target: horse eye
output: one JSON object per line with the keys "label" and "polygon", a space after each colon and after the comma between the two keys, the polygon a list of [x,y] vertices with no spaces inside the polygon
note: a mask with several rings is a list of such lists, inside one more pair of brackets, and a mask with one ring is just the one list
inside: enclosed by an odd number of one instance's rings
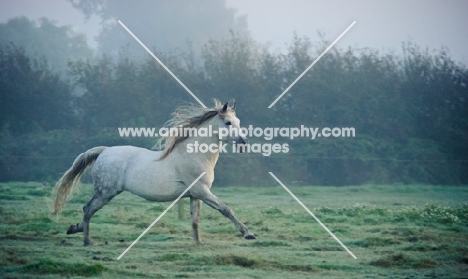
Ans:
{"label": "horse eye", "polygon": [[232,122],[228,121],[225,123],[227,126],[231,125],[231,123]]}

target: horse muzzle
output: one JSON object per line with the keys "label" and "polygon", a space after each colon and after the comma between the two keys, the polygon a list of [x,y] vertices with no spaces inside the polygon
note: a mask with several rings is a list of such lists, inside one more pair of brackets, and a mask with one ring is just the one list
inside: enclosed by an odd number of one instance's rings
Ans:
{"label": "horse muzzle", "polygon": [[247,138],[245,137],[238,137],[235,143],[237,147],[237,152],[240,153],[244,153],[246,149],[247,151],[248,149],[248,147],[247,146],[249,142]]}

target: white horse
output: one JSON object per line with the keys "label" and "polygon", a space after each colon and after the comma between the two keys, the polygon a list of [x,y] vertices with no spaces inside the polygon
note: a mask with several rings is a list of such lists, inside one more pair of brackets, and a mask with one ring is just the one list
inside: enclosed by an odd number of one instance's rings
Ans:
{"label": "white horse", "polygon": [[[84,214],[82,222],[72,225],[68,228],[67,234],[84,232],[84,245],[93,245],[89,237],[89,223],[92,216],[113,198],[122,192],[127,191],[151,201],[173,201],[187,189],[201,173],[207,172],[183,197],[190,197],[190,210],[195,243],[201,243],[198,225],[200,216],[201,200],[231,220],[246,239],[255,239],[254,233],[249,232],[248,228],[235,217],[233,211],[210,191],[214,178],[214,169],[220,153],[218,148],[216,152],[196,153],[187,153],[187,146],[194,143],[213,145],[220,144],[218,135],[213,133],[211,137],[196,135],[189,136],[181,134],[164,137],[158,142],[165,148],[161,151],[153,151],[133,146],[95,147],[79,155],[75,160],[73,164],[56,184],[53,193],[53,213],[57,214],[71,196],[74,187],[79,181],[80,177],[87,168],[92,166],[91,173],[94,184],[94,195],[83,208]],[[215,107],[211,109],[206,109],[196,106],[181,106],[172,114],[173,118],[166,123],[173,127],[209,129],[210,124],[212,131],[229,127],[236,132],[222,138],[223,143],[227,141],[246,145],[247,139],[241,132],[239,119],[235,116],[235,102],[222,105],[219,101],[215,99]]]}

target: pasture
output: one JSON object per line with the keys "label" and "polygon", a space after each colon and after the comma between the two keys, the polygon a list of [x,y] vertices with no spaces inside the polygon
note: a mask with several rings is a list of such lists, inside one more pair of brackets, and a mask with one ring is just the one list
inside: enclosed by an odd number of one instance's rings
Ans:
{"label": "pasture", "polygon": [[[341,187],[302,187],[286,185],[358,258],[353,259],[322,227],[297,204],[289,194],[272,180],[271,187],[263,188],[213,186],[212,191],[234,210],[235,214],[257,236],[257,240],[245,240],[230,221],[206,205],[202,207],[200,226],[203,245],[196,245],[192,238],[188,199],[185,203],[185,220],[179,220],[176,205],[120,260],[116,259],[171,203],[152,203],[127,193],[120,194],[95,215],[91,221],[91,237],[97,245],[84,248],[81,233],[66,236],[67,226],[81,221],[83,206],[92,195],[92,186],[84,183],[66,206],[57,220],[50,218],[45,201],[53,186],[36,182],[22,183],[18,182],[0,183],[0,278],[41,278],[86,277],[109,278],[131,277],[170,278],[303,278],[318,277],[341,278],[457,278],[468,277],[468,187],[413,185],[372,185]],[[265,179],[271,178],[265,173]]]}

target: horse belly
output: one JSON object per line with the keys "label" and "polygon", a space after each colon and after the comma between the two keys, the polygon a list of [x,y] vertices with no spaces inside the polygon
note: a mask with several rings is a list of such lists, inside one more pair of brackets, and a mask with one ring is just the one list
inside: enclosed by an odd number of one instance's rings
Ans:
{"label": "horse belly", "polygon": [[[128,185],[131,187],[126,187],[125,191],[126,190],[133,194],[137,195],[150,201],[163,202],[172,201],[176,199],[182,194],[186,187],[183,183],[177,182],[169,182],[167,183],[154,183],[153,185],[144,183],[136,185]],[[189,196],[188,192],[185,196]]]}

